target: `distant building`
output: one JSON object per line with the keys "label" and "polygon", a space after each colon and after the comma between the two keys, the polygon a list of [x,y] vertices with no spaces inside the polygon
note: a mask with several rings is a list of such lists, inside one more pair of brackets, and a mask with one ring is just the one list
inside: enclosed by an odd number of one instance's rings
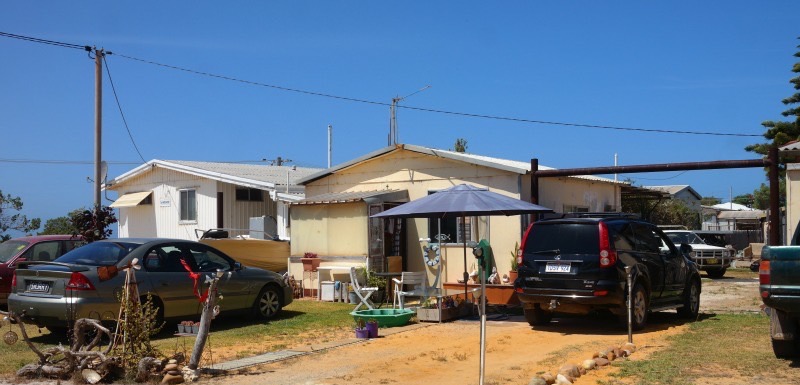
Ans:
{"label": "distant building", "polygon": [[642,188],[668,193],[672,199],[682,200],[691,210],[700,213],[702,209],[701,204],[702,196],[698,193],[689,185],[664,185],[662,186],[642,186]]}

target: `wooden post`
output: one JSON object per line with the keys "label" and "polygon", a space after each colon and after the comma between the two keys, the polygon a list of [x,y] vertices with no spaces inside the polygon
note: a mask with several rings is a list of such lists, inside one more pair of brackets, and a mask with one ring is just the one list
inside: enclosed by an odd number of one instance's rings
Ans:
{"label": "wooden post", "polygon": [[214,317],[213,310],[216,303],[216,286],[223,272],[217,272],[217,274],[211,281],[208,293],[209,293],[204,306],[201,317],[200,325],[188,367],[192,370],[197,370],[204,348],[206,342],[208,337],[211,321]]}

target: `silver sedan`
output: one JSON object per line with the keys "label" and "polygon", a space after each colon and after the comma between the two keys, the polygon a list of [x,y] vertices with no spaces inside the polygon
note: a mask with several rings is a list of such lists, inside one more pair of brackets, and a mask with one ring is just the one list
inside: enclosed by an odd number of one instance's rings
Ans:
{"label": "silver sedan", "polygon": [[[245,266],[212,247],[193,241],[170,239],[130,239],[120,238],[94,242],[74,250],[51,262],[29,262],[27,268],[17,268],[12,290],[8,300],[9,310],[21,315],[30,322],[53,329],[65,329],[78,318],[93,318],[105,321],[114,321],[118,316],[125,273],[121,272],[106,280],[99,279],[109,270],[121,269],[137,259],[142,268],[134,272],[141,298],[151,294],[160,319],[171,318],[182,318],[186,320],[199,320],[202,305],[198,297],[206,291],[205,277],[219,271],[225,272],[218,284],[219,293],[223,298],[219,303],[222,312],[246,313],[262,319],[271,318],[292,301],[292,292],[281,275],[270,271]],[[196,280],[190,273],[201,274]]]}

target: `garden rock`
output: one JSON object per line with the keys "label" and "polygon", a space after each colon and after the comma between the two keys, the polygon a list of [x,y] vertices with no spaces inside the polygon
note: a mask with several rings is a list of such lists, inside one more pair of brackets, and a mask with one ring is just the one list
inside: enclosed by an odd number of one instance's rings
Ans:
{"label": "garden rock", "polygon": [[559,374],[556,376],[556,380],[555,385],[572,385],[573,383],[571,380],[562,374]]}
{"label": "garden rock", "polygon": [[581,366],[586,370],[591,370],[595,368],[597,364],[596,364],[595,360],[591,359],[588,359],[583,361]]}
{"label": "garden rock", "polygon": [[531,379],[531,381],[527,384],[530,385],[548,385],[548,384],[543,378],[539,377],[535,377]]}
{"label": "garden rock", "polygon": [[636,350],[636,345],[632,343],[627,343],[622,346],[622,349],[627,350],[628,350],[632,353],[634,353]]}
{"label": "garden rock", "polygon": [[564,365],[559,369],[558,374],[562,374],[571,378],[575,378],[580,377],[580,373],[577,366],[575,365],[569,364],[565,364],[567,365]]}
{"label": "garden rock", "polygon": [[605,366],[609,365],[609,360],[606,360],[608,359],[597,357],[599,358],[595,358],[594,360],[599,367]]}
{"label": "garden rock", "polygon": [[163,378],[161,382],[161,384],[179,384],[184,382],[184,379],[182,375],[180,375],[166,374]]}
{"label": "garden rock", "polygon": [[545,373],[540,377],[545,380],[548,385],[551,385],[555,383],[556,379],[556,378],[553,374],[549,373]]}

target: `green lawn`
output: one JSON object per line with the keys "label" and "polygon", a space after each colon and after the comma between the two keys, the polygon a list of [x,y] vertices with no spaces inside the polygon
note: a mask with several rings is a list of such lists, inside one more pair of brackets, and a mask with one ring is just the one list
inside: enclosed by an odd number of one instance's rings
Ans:
{"label": "green lawn", "polygon": [[609,385],[625,383],[646,384],[661,384],[665,385],[694,384],[700,378],[711,377],[723,383],[725,378],[741,378],[748,379],[760,376],[776,379],[776,383],[797,383],[800,377],[795,364],[790,361],[775,358],[771,349],[769,334],[769,318],[762,314],[750,314],[701,316],[701,320],[690,324],[688,332],[670,338],[666,347],[660,348],[645,360],[621,361],[613,363],[621,369],[615,376],[625,381],[613,379],[602,384]]}

